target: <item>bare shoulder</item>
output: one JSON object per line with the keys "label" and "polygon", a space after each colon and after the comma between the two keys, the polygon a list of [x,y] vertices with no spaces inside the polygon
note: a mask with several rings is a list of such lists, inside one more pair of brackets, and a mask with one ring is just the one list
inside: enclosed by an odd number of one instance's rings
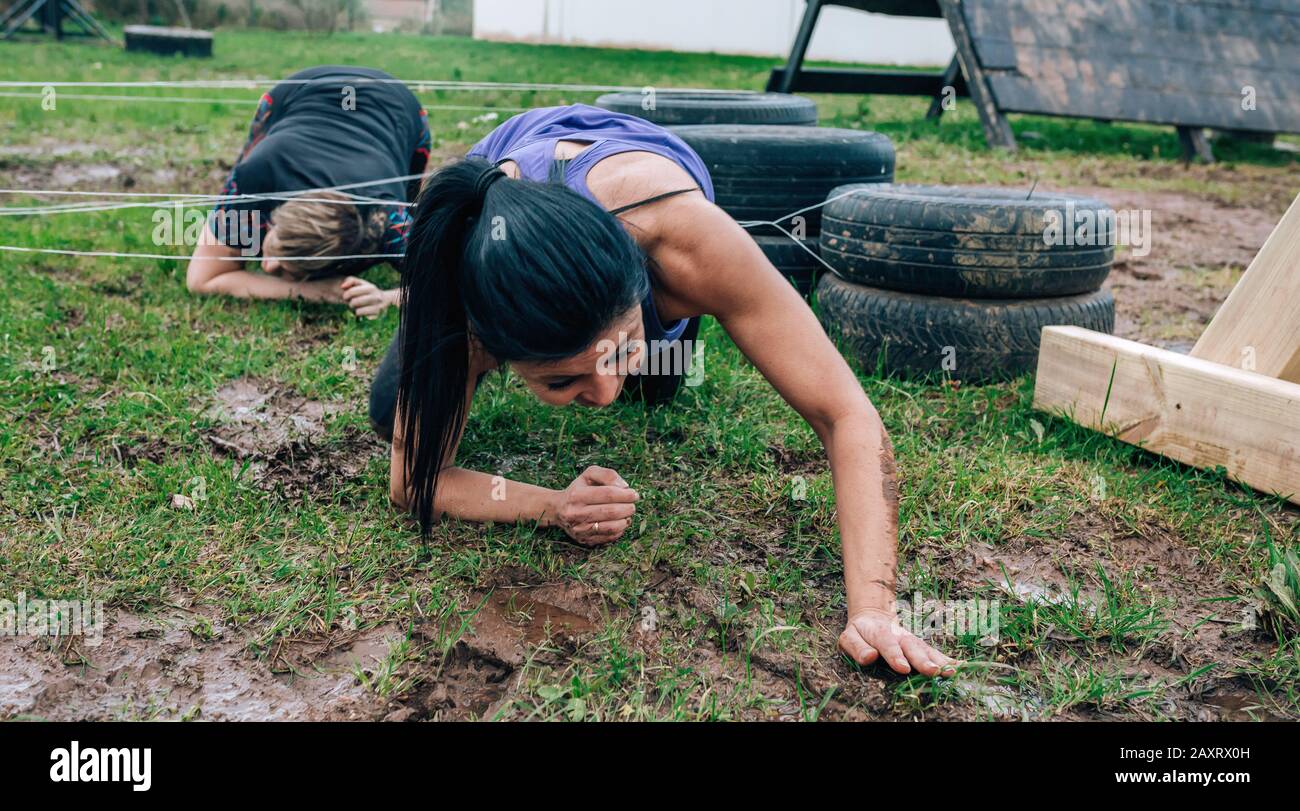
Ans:
{"label": "bare shoulder", "polygon": [[737,271],[764,264],[765,258],[752,238],[725,212],[700,193],[672,197],[632,213],[639,219],[633,225],[638,241],[654,263],[660,288],[656,295],[664,318],[677,318],[708,314],[719,315],[731,304],[745,298],[752,292],[746,289],[752,279],[752,274]]}
{"label": "bare shoulder", "polygon": [[592,194],[605,209],[611,210],[647,199],[659,194],[699,186],[694,178],[676,162],[655,153],[637,151],[616,154],[602,159],[593,166],[587,176],[587,185]]}

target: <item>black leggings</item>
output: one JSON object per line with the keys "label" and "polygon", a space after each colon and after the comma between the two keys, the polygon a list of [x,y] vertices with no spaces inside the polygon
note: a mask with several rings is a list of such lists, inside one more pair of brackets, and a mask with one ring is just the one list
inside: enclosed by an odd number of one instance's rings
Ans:
{"label": "black leggings", "polygon": [[[675,351],[680,351],[685,360],[684,369],[679,369],[676,374],[629,375],[620,396],[625,399],[641,399],[648,405],[655,406],[670,402],[679,390],[683,379],[689,371],[693,346],[699,331],[700,321],[699,317],[690,319],[679,341],[690,343],[678,350],[671,348],[661,353],[661,358]],[[395,335],[378,367],[371,385],[369,405],[369,415],[372,426],[381,438],[391,442],[400,372],[400,349],[397,335]],[[668,366],[667,361],[659,367]]]}

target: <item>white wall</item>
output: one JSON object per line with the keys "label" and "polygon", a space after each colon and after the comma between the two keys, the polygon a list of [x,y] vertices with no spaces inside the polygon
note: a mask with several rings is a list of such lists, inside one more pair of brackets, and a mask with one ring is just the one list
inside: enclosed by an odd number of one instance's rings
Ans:
{"label": "white wall", "polygon": [[[804,0],[474,0],[474,36],[479,39],[765,55],[788,55],[803,12]],[[868,14],[839,6],[824,9],[809,50],[809,59],[913,65],[946,65],[953,53],[954,46],[945,21]]]}

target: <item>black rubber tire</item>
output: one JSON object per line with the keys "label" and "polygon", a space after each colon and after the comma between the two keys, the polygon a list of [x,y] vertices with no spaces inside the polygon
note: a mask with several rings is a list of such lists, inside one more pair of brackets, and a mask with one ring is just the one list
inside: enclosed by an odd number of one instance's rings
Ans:
{"label": "black rubber tire", "polygon": [[[837,232],[851,238],[869,242],[879,242],[910,247],[961,250],[1032,253],[1050,251],[1055,247],[1045,243],[1042,234],[985,234],[966,232],[917,229],[892,226],[874,226],[842,220],[825,214],[823,220],[827,231],[832,223]],[[1101,250],[1081,245],[1073,250]]]}
{"label": "black rubber tire", "polygon": [[[777,221],[787,228],[798,225],[789,216],[802,209],[806,236],[816,236],[820,227],[822,206],[831,190],[841,185],[892,183],[895,164],[894,146],[886,136],[875,132],[834,128],[783,126],[704,125],[672,127],[701,157],[711,175],[718,205],[739,221]],[[751,233],[780,233],[771,227],[753,227]]]}
{"label": "black rubber tire", "polygon": [[817,281],[825,267],[817,258],[818,244],[816,240],[803,240],[802,244],[783,235],[772,236],[760,235],[754,238],[767,258],[794,286],[803,297],[808,298],[815,288]]}
{"label": "black rubber tire", "polygon": [[1114,297],[1105,290],[1070,296],[1024,300],[979,300],[925,296],[864,286],[844,280],[833,273],[825,273],[817,286],[816,306],[821,323],[846,355],[856,360],[867,373],[879,372],[904,377],[950,376],[967,382],[978,383],[1020,375],[1035,369],[1043,325],[1074,325],[1110,334],[1114,326]]}
{"label": "black rubber tire", "polygon": [[994,299],[1001,298],[1043,298],[1084,293],[1099,289],[1109,273],[1113,259],[1113,251],[1104,254],[1088,253],[1076,257],[1045,253],[951,252],[932,251],[921,254],[910,254],[893,246],[876,243],[850,243],[842,238],[828,238],[825,230],[822,235],[821,255],[839,274],[858,283],[885,289],[945,296]]}
{"label": "black rubber tire", "polygon": [[1110,212],[1106,203],[1089,198],[1043,193],[1027,199],[1024,191],[1013,189],[865,184],[835,188],[830,195],[834,200],[825,207],[821,236],[822,255],[842,277],[871,287],[936,295],[983,298],[1031,298],[1075,295],[1100,289],[1114,260],[1114,240],[1111,231],[1085,232],[1085,245],[1048,244],[1044,237],[1050,210],[1064,217],[1069,206],[1076,212]]}
{"label": "black rubber tire", "polygon": [[143,25],[127,25],[123,30],[125,50],[131,52],[147,52],[168,56],[178,54],[189,57],[211,57],[213,53],[213,35],[210,31],[186,28]]}
{"label": "black rubber tire", "polygon": [[636,116],[663,126],[709,124],[816,126],[817,120],[817,106],[810,98],[789,94],[734,91],[677,91],[667,90],[654,92],[654,110],[647,110],[642,106],[647,96],[637,92],[618,92],[602,95],[595,101],[595,106],[612,111]]}

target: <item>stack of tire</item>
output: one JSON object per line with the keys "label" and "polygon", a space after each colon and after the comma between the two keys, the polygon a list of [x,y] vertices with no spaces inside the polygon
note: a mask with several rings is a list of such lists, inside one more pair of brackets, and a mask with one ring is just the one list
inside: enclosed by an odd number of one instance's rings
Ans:
{"label": "stack of tire", "polygon": [[[596,101],[599,107],[636,115],[672,129],[700,155],[712,176],[717,204],[748,229],[771,262],[806,295],[816,289],[818,314],[828,333],[867,371],[909,377],[943,375],[974,383],[1018,375],[1035,367],[1043,325],[1075,325],[1110,333],[1114,322],[1114,298],[1101,288],[1114,259],[1114,233],[1098,230],[1097,223],[1113,223],[1108,206],[1098,200],[1022,190],[893,185],[895,152],[888,138],[875,132],[816,127],[816,107],[810,99],[775,93],[662,91],[607,94]],[[1053,214],[1062,239],[1051,239]]]}
{"label": "stack of tire", "polygon": [[1042,326],[1074,325],[1108,333],[1114,329],[1114,298],[1101,288],[1114,258],[1115,234],[1099,229],[1114,221],[1107,204],[1094,199],[1002,189],[871,184],[836,188],[823,214],[819,254],[836,272],[824,274],[817,287],[818,314],[829,335],[867,371],[909,377],[946,376],[976,383],[1021,374],[1035,367]]}
{"label": "stack of tire", "polygon": [[769,260],[807,297],[825,268],[817,254],[822,205],[833,189],[841,185],[893,183],[895,155],[890,139],[876,132],[817,127],[816,105],[808,98],[778,93],[659,91],[653,94],[613,93],[598,98],[596,106],[639,116],[672,129],[700,155],[713,181],[717,205],[746,227]]}

